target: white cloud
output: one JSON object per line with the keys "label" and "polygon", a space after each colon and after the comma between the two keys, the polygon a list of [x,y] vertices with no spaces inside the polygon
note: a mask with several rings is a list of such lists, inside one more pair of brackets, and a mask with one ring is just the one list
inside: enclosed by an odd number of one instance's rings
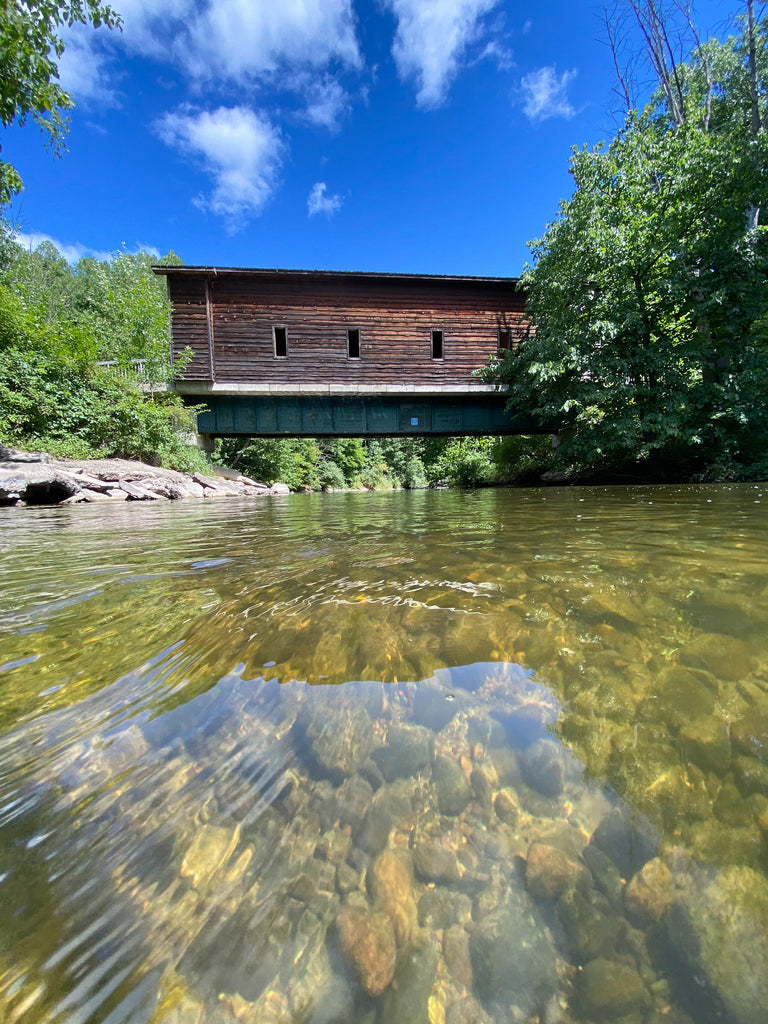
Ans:
{"label": "white cloud", "polygon": [[481,17],[498,5],[499,0],[385,0],[399,20],[392,52],[402,80],[415,79],[417,84],[417,104],[422,107],[435,107],[444,100],[450,84],[457,71],[460,60],[468,45],[481,34]]}
{"label": "white cloud", "polygon": [[558,77],[554,66],[545,66],[527,74],[520,80],[524,99],[523,104],[524,113],[533,121],[539,121],[558,116],[570,119],[577,112],[567,98],[567,86],[577,75],[576,70],[565,71]]}
{"label": "white cloud", "polygon": [[335,79],[329,77],[324,79],[317,79],[304,82],[297,82],[295,87],[306,94],[307,105],[302,115],[303,119],[317,126],[326,128],[332,132],[339,131],[341,119],[350,111],[351,106],[347,92]]}
{"label": "white cloud", "polygon": [[101,261],[110,260],[112,253],[94,249],[79,242],[65,243],[45,233],[37,231],[31,232],[14,232],[14,240],[26,250],[33,251],[43,242],[47,242],[53,245],[68,263],[74,264],[83,257],[91,257]]}
{"label": "white cloud", "polygon": [[175,46],[176,59],[194,79],[204,81],[217,77],[240,81],[273,72],[284,66],[325,67],[332,59],[356,68],[361,64],[351,0],[281,0],[277,2],[246,0],[210,0],[199,17],[189,19],[189,37],[182,35]]}
{"label": "white cloud", "polygon": [[212,193],[195,199],[196,205],[222,217],[229,232],[239,230],[251,217],[259,215],[275,189],[284,146],[279,132],[266,118],[243,106],[230,108],[220,107],[213,111],[193,111],[190,107],[164,115],[154,126],[162,140],[182,153],[200,158],[206,171],[213,177],[215,184]]}
{"label": "white cloud", "polygon": [[110,75],[111,54],[102,41],[103,32],[97,39],[92,28],[77,23],[61,33],[65,43],[65,49],[58,62],[60,83],[65,90],[71,93],[77,103],[97,101],[101,107],[117,106],[118,96]]}
{"label": "white cloud", "polygon": [[308,216],[311,217],[321,213],[330,218],[341,208],[343,201],[342,197],[336,194],[332,195],[326,195],[327,187],[325,182],[316,182],[313,187],[308,198]]}

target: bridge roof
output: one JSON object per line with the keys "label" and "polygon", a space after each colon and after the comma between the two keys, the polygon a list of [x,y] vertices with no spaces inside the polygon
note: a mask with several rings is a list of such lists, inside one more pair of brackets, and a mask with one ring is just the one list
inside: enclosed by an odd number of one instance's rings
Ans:
{"label": "bridge roof", "polygon": [[155,265],[151,268],[157,274],[169,277],[206,276],[213,278],[222,275],[248,276],[261,278],[280,277],[299,277],[336,280],[354,279],[365,281],[403,281],[433,283],[452,283],[489,284],[517,286],[519,278],[460,275],[439,275],[404,273],[389,273],[358,271],[338,271],[316,270],[226,267],[204,265],[194,266],[177,266]]}

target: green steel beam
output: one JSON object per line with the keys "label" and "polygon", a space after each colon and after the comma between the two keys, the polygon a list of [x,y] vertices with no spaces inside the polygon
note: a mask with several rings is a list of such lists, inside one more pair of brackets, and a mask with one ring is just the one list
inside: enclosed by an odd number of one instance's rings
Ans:
{"label": "green steel beam", "polygon": [[[416,395],[412,396],[253,396],[207,395],[203,400],[206,408],[197,415],[198,433],[219,436],[241,435],[270,437],[291,436],[368,436],[479,435],[528,434],[538,432],[529,417],[505,412],[506,399],[503,394],[485,393],[447,396]],[[196,395],[189,400],[201,402]]]}

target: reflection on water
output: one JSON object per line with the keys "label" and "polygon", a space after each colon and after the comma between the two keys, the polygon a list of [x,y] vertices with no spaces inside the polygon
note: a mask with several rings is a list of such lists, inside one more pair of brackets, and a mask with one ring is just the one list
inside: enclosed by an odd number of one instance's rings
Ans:
{"label": "reflection on water", "polygon": [[761,487],[296,496],[248,505],[228,501],[148,508],[8,510],[0,522],[0,1017],[15,1022],[275,1022],[627,1024],[762,1024],[768,1002],[768,594]]}

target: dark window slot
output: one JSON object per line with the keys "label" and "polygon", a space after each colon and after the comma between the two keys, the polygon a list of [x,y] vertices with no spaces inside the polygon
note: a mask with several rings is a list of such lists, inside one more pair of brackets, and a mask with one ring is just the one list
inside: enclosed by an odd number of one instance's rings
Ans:
{"label": "dark window slot", "polygon": [[360,359],[360,329],[350,329],[347,331],[348,345],[348,358]]}
{"label": "dark window slot", "polygon": [[274,336],[275,356],[283,358],[287,356],[287,329],[284,327],[274,327]]}
{"label": "dark window slot", "polygon": [[443,349],[443,330],[432,330],[432,359],[439,360],[443,359],[444,354]]}
{"label": "dark window slot", "polygon": [[512,348],[511,341],[511,329],[499,329],[498,344],[499,352],[508,351]]}

